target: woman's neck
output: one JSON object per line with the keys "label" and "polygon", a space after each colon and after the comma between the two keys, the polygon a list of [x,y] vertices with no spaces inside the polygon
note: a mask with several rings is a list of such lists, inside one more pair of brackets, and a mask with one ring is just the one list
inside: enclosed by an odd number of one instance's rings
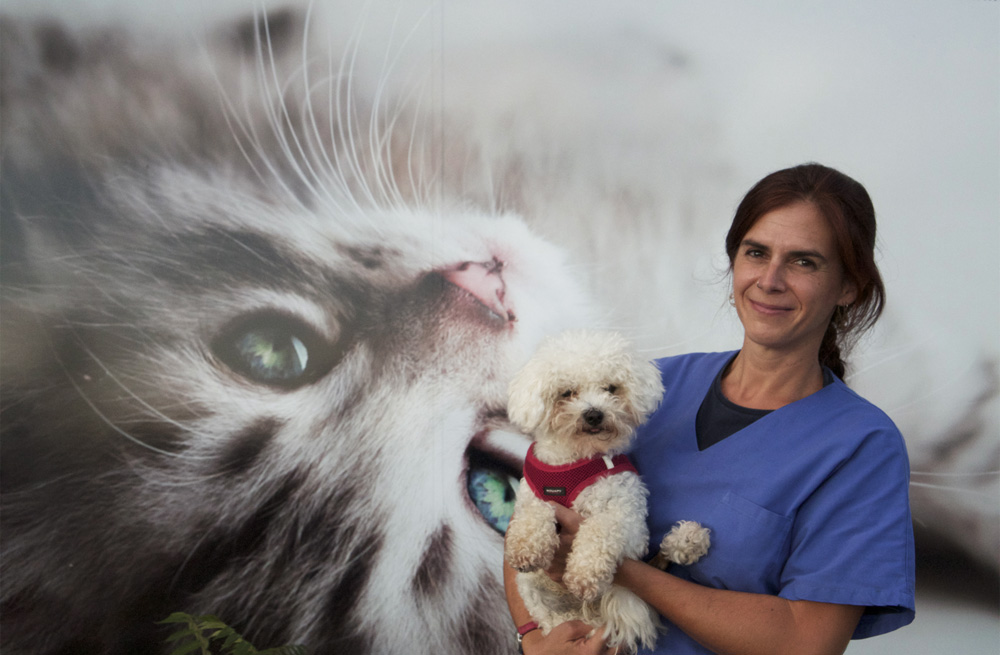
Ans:
{"label": "woman's neck", "polygon": [[722,379],[722,392],[727,399],[739,406],[756,409],[777,409],[815,393],[823,387],[823,373],[816,353],[811,356],[799,354],[778,354],[745,346],[730,364]]}

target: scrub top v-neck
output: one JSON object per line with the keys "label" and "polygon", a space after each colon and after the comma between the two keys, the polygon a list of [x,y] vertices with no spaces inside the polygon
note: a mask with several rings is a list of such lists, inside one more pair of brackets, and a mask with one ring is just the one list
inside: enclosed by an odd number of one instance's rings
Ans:
{"label": "scrub top v-neck", "polygon": [[[790,599],[869,606],[854,635],[857,639],[892,630],[913,620],[913,548],[908,496],[909,465],[901,435],[887,416],[836,379],[814,394],[765,415],[732,435],[700,451],[695,428],[697,412],[713,381],[735,353],[685,355],[659,361],[666,392],[661,406],[640,430],[631,456],[649,489],[650,554],[654,554],[663,536],[677,520],[696,520],[711,530],[712,544],[708,554],[693,566],[672,566],[670,573],[710,587],[776,595]],[[672,625],[655,652],[708,653]]]}

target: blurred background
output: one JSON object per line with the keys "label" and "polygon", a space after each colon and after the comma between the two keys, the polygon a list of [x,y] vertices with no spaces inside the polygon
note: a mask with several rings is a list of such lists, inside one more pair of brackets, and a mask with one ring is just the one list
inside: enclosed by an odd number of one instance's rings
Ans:
{"label": "blurred background", "polygon": [[[645,346],[654,354],[735,347],[733,318],[719,314],[727,290],[711,283],[728,218],[743,192],[767,172],[806,161],[818,161],[842,170],[866,184],[878,210],[880,263],[891,307],[881,327],[860,345],[852,385],[890,414],[907,438],[913,469],[913,502],[919,546],[917,620],[894,634],[851,644],[849,654],[1000,653],[1000,528],[1000,417],[996,414],[1000,369],[1000,25],[1000,3],[984,0],[935,1],[785,0],[683,2],[508,0],[488,7],[473,1],[443,0],[437,3],[407,2],[426,23],[405,37],[447,60],[451,48],[494,46],[502,57],[515,57],[525,39],[550,45],[588,43],[599,52],[604,44],[656,43],[675,70],[675,110],[685,121],[661,136],[696,189],[703,181],[711,193],[686,197],[695,215],[715,215],[720,226],[702,237],[716,249],[684,277],[699,284],[690,322],[680,325],[681,339]],[[14,13],[50,13],[84,23],[125,20],[168,32],[262,3],[228,0],[211,4],[188,0],[153,5],[122,0],[3,0],[2,9]],[[639,334],[655,330],[656,309],[635,311],[629,328]],[[393,18],[397,3],[372,2]],[[317,2],[317,7],[335,17],[336,4]],[[435,81],[448,91],[449,75],[442,72]],[[332,23],[332,30],[350,31],[352,24]],[[626,297],[620,302],[640,304],[643,299]],[[265,2],[270,7],[293,3]]]}

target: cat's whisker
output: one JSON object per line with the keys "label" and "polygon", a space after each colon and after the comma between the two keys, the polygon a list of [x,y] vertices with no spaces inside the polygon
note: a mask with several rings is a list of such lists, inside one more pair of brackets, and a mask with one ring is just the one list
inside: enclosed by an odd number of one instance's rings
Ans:
{"label": "cat's whisker", "polygon": [[953,486],[920,482],[910,480],[910,486],[931,489],[937,491],[948,491],[973,496],[977,496],[991,499],[995,499],[995,492],[991,491],[982,491]]}
{"label": "cat's whisker", "polygon": [[[282,83],[280,79],[270,32],[270,25],[264,9],[262,18],[254,19],[260,23],[256,31],[258,40],[258,64],[262,89],[273,89],[276,105],[267,104],[266,109],[276,137],[287,163],[301,182],[315,198],[319,193],[316,183],[320,180],[310,163],[309,158],[303,147],[288,108],[287,98],[295,74]],[[308,86],[308,69],[305,62],[300,73],[306,87]],[[303,48],[308,46],[305,40]]]}
{"label": "cat's whisker", "polygon": [[[81,345],[81,351],[87,355],[101,370],[107,378],[145,409],[149,411],[150,415],[160,421],[176,428],[182,433],[188,430],[187,426],[171,418],[138,395],[111,370],[104,363],[88,346]],[[195,460],[204,458],[187,454],[175,453],[158,449],[143,442],[120,428],[120,422],[113,422],[96,408],[70,374],[64,364],[62,369],[67,372],[67,377],[84,399],[97,414],[115,430],[132,441],[161,454]],[[170,376],[163,376],[165,381]],[[81,338],[80,343],[84,343]]]}
{"label": "cat's whisker", "polygon": [[946,472],[924,471],[911,471],[911,476],[943,477],[946,478],[975,478],[1000,476],[1000,470],[991,470],[993,471],[969,472]]}
{"label": "cat's whisker", "polygon": [[318,192],[322,201],[333,209],[338,215],[346,215],[354,208],[350,207],[342,199],[351,196],[347,183],[339,173],[334,162],[330,157],[330,148],[326,144],[326,140],[321,132],[314,108],[313,97],[318,95],[327,86],[336,82],[330,80],[319,80],[312,83],[306,92],[306,102],[303,111],[303,123],[310,126],[311,135],[306,141],[313,159],[319,163],[319,170],[316,174],[319,179]]}
{"label": "cat's whisker", "polygon": [[[380,136],[380,124],[382,105],[382,97],[388,73],[387,63],[389,48],[387,47],[382,63],[382,67],[374,93],[369,113],[367,138],[369,151],[372,162],[372,182],[385,205],[393,206],[390,190],[391,176],[386,174],[386,158],[381,145]],[[391,34],[395,33],[396,23],[394,19],[391,30]],[[389,39],[390,45],[392,40],[391,35]]]}
{"label": "cat's whisker", "polygon": [[917,351],[918,346],[925,345],[933,341],[937,337],[929,335],[923,338],[903,344],[886,350],[888,354],[878,359],[873,360],[869,360],[866,366],[854,370],[845,377],[847,381],[852,380],[890,362],[905,356],[913,352]]}
{"label": "cat's whisker", "polygon": [[[398,102],[396,110],[383,128],[382,142],[389,164],[393,185],[396,190],[395,197],[398,208],[406,208],[406,200],[398,186],[399,182],[395,177],[392,135],[400,133],[409,133],[405,155],[405,168],[408,191],[415,205],[423,207],[426,203],[417,172],[419,169],[415,163],[414,154],[424,150],[416,146],[417,140],[416,135],[420,113],[418,104],[411,99],[418,93],[418,89],[415,85],[409,87]],[[404,107],[414,106],[409,115],[411,123],[408,131],[398,126],[406,115]]]}
{"label": "cat's whisker", "polygon": [[367,202],[369,207],[375,208],[379,207],[365,174],[365,168],[360,155],[356,138],[359,121],[357,114],[357,97],[355,93],[355,74],[358,68],[358,58],[361,40],[367,17],[363,11],[354,35],[348,41],[345,54],[341,59],[338,77],[347,80],[343,92],[341,85],[336,85],[335,112],[340,139],[345,149],[346,167],[352,172],[352,182],[357,186],[357,191]]}
{"label": "cat's whisker", "polygon": [[[269,156],[267,148],[263,145],[263,141],[250,117],[253,113],[246,92],[242,95],[242,110],[238,109],[228,94],[216,68],[212,67],[213,78],[222,106],[221,114],[243,159],[260,182],[267,186],[276,185],[283,190],[282,196],[303,210],[307,210],[306,206],[294,191],[288,185],[285,179]],[[265,107],[270,107],[269,94],[265,88],[257,88],[259,104]],[[261,170],[258,161],[262,164],[265,170]],[[248,119],[243,121],[242,116]]]}
{"label": "cat's whisker", "polygon": [[[350,197],[350,190],[344,177],[330,157],[329,150],[337,148],[335,143],[328,144],[328,139],[333,139],[335,134],[331,126],[329,133],[325,135],[321,132],[315,109],[318,104],[313,99],[325,85],[339,84],[339,78],[330,76],[312,83],[310,73],[313,69],[309,55],[312,18],[314,3],[310,1],[307,8],[302,49],[302,62],[301,67],[303,79],[304,98],[301,123],[304,127],[304,139],[309,149],[309,154],[306,158],[318,164],[315,170],[311,165],[310,170],[318,184],[313,193],[321,197],[340,214],[348,214],[348,209],[338,197]],[[336,196],[335,190],[339,192]]]}
{"label": "cat's whisker", "polygon": [[235,106],[223,86],[217,70],[213,67],[212,71],[214,80],[222,105],[222,116],[233,139],[243,159],[259,180],[264,182],[265,178],[247,149],[245,143],[245,139],[250,136],[248,129],[240,118]]}
{"label": "cat's whisker", "polygon": [[61,360],[57,360],[66,375],[66,379],[75,390],[80,398],[87,404],[91,411],[115,432],[130,441],[143,448],[164,456],[172,458],[182,457],[183,455],[160,449],[144,442],[131,434],[123,430],[113,421],[103,413],[83,390],[73,377],[70,371]]}
{"label": "cat's whisker", "polygon": [[[404,207],[405,200],[398,186],[398,182],[395,178],[391,136],[396,132],[396,125],[404,110],[406,103],[405,97],[396,107],[390,119],[384,100],[388,93],[388,83],[397,70],[403,54],[431,11],[429,7],[415,22],[399,44],[395,43],[394,37],[397,31],[402,8],[397,7],[392,23],[388,40],[383,53],[381,68],[377,77],[377,84],[373,96],[373,103],[370,120],[370,147],[376,164],[374,172],[387,202],[390,206]],[[415,121],[420,112],[414,112]]]}
{"label": "cat's whisker", "polygon": [[[970,362],[947,377],[935,378],[935,384],[929,386],[925,392],[918,394],[911,395],[906,402],[896,404],[885,409],[894,416],[901,416],[915,408],[919,409],[930,399],[936,398],[954,386],[956,382],[967,378],[970,372],[976,368],[976,362]],[[972,398],[962,402],[961,406],[973,407],[982,399]]]}
{"label": "cat's whisker", "polygon": [[425,145],[423,140],[418,138],[419,118],[421,114],[423,105],[422,99],[427,85],[422,84],[413,86],[415,99],[413,103],[414,108],[407,149],[407,172],[419,206],[424,207],[432,207],[434,197],[431,179],[421,171],[426,170],[425,161],[428,157],[429,147]]}

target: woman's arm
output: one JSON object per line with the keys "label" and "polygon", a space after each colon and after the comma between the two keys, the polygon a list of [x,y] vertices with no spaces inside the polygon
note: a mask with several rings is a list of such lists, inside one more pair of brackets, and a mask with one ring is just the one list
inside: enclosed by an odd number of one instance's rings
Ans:
{"label": "woman's arm", "polygon": [[[715,589],[684,580],[639,561],[626,559],[619,568],[614,582],[631,590],[701,645],[720,655],[841,655],[844,651],[865,608],[855,606],[788,600],[775,596]],[[561,546],[548,575],[559,582],[573,537],[582,520],[576,512],[558,505],[554,509],[561,528],[560,534]]]}
{"label": "woman's arm", "polygon": [[[528,655],[596,655],[604,652],[604,641],[599,635],[587,640],[587,635],[594,629],[591,625],[578,621],[571,621],[557,626],[547,635],[543,635],[540,629],[529,632],[522,638],[522,649]],[[517,627],[533,621],[518,592],[515,579],[516,573],[505,561],[503,567],[504,588],[512,619]]]}
{"label": "woman's arm", "polygon": [[863,607],[803,601],[791,601],[775,596],[715,589],[684,580],[639,561],[627,560],[618,568],[615,583],[630,589],[696,641],[713,652],[726,655],[839,655],[844,652],[863,612]]}

